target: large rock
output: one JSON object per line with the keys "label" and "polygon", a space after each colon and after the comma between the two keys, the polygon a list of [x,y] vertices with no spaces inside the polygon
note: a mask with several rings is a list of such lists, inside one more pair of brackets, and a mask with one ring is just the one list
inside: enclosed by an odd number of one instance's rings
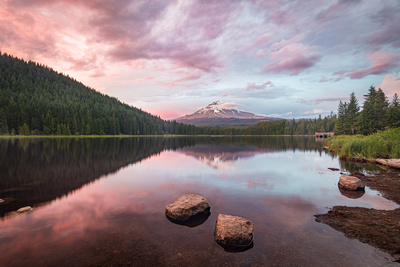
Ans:
{"label": "large rock", "polygon": [[222,214],[218,216],[214,233],[214,238],[217,243],[224,247],[232,248],[237,247],[248,247],[252,245],[253,237],[253,232],[254,228],[252,223],[248,220],[241,217],[234,216]]}
{"label": "large rock", "polygon": [[30,211],[33,209],[29,206],[25,206],[27,207],[23,207],[17,210],[18,213],[21,213]]}
{"label": "large rock", "polygon": [[209,212],[210,208],[209,204],[205,198],[197,194],[187,194],[179,196],[173,203],[167,205],[165,210],[166,216],[173,220],[179,221],[183,221],[188,220],[199,214],[205,213]]}
{"label": "large rock", "polygon": [[357,190],[364,190],[365,186],[365,184],[358,178],[353,176],[343,175],[342,175],[339,180],[338,186],[343,189],[356,191]]}
{"label": "large rock", "polygon": [[377,162],[383,165],[387,165],[394,168],[400,168],[400,159],[376,159],[376,163]]}

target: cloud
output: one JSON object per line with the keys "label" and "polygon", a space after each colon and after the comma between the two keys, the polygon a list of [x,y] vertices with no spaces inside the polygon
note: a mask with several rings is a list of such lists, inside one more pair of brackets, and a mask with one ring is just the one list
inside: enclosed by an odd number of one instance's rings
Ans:
{"label": "cloud", "polygon": [[321,109],[317,109],[315,108],[311,111],[306,111],[302,113],[305,114],[320,114],[325,112],[325,111]]}
{"label": "cloud", "polygon": [[313,67],[323,56],[317,52],[320,49],[316,46],[308,46],[303,44],[297,41],[302,37],[296,36],[289,40],[283,40],[279,42],[274,44],[267,50],[259,50],[256,55],[259,57],[264,57],[270,62],[266,64],[263,69],[263,73],[275,73],[288,72],[292,75],[297,75],[302,72],[309,68]]}
{"label": "cloud", "polygon": [[268,114],[265,116],[270,117],[282,118],[287,117],[293,115],[293,113],[291,110],[290,112],[282,113],[276,113]]}
{"label": "cloud", "polygon": [[305,104],[316,104],[324,102],[336,102],[343,101],[348,99],[348,97],[328,97],[326,98],[305,99],[299,99],[297,102]]}
{"label": "cloud", "polygon": [[398,72],[396,78],[396,73],[389,74],[384,77],[382,83],[377,87],[380,88],[390,97],[394,95],[396,92],[399,96],[400,94],[400,72]]}
{"label": "cloud", "polygon": [[380,11],[370,17],[378,23],[380,27],[376,30],[370,33],[364,35],[360,38],[366,45],[375,47],[375,49],[381,49],[384,45],[389,45],[395,48],[400,48],[400,39],[397,37],[400,36],[400,19],[399,15],[400,9],[400,5],[398,4],[396,5],[384,6]]}
{"label": "cloud", "polygon": [[361,2],[361,0],[338,0],[337,2],[326,9],[320,12],[316,17],[317,20],[322,21],[329,20],[340,16],[343,11],[344,10],[345,10],[351,5]]}
{"label": "cloud", "polygon": [[[208,42],[201,42],[194,32],[194,28],[199,27],[208,39],[214,38],[222,32],[227,22],[228,11],[222,16],[217,16],[217,12],[234,5],[215,3],[208,3],[201,5],[194,2],[187,7],[191,13],[197,14],[196,24],[191,26],[192,31],[181,31],[183,26],[189,24],[190,19],[189,15],[182,21],[182,25],[173,25],[173,31],[163,31],[161,26],[167,23],[166,16],[170,9],[180,12],[179,1],[164,1],[158,0],[149,2],[144,0],[132,1],[125,0],[119,1],[83,1],[71,0],[47,1],[43,0],[29,1],[6,1],[0,20],[0,34],[7,37],[0,40],[2,50],[7,49],[23,53],[24,57],[36,59],[55,57],[70,63],[69,69],[79,71],[85,71],[96,68],[104,68],[107,62],[127,62],[139,60],[167,60],[176,67],[201,70],[206,73],[214,72],[224,64],[224,60],[218,57]],[[198,14],[202,7],[204,13],[213,13],[212,18]],[[93,55],[98,55],[98,59],[93,61]]]}
{"label": "cloud", "polygon": [[392,54],[387,52],[381,51],[376,51],[366,56],[367,61],[372,61],[372,64],[366,68],[360,69],[346,70],[342,70],[334,72],[333,75],[337,75],[339,77],[336,79],[343,79],[344,77],[348,77],[351,79],[360,79],[366,76],[371,75],[375,75],[387,73],[399,66],[400,55]]}
{"label": "cloud", "polygon": [[271,81],[268,81],[259,85],[257,85],[254,83],[249,83],[246,89],[246,91],[255,90],[259,90],[264,89],[268,86],[273,86]]}

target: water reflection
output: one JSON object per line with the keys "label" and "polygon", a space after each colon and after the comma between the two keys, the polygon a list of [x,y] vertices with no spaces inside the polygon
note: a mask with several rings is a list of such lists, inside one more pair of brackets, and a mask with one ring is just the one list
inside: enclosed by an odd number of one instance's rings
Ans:
{"label": "water reflection", "polygon": [[[26,214],[9,213],[0,220],[0,261],[4,266],[89,265],[171,265],[212,266],[228,264],[247,265],[267,265],[272,262],[277,265],[317,265],[324,266],[328,263],[334,266],[387,264],[386,255],[365,244],[350,240],[329,227],[315,222],[313,215],[322,212],[335,205],[363,206],[381,209],[391,209],[398,206],[368,190],[361,198],[351,199],[341,194],[336,186],[340,173],[327,169],[339,167],[339,161],[322,150],[322,143],[316,143],[313,138],[213,138],[121,138],[99,139],[32,139],[4,140],[0,142],[1,171],[0,192],[2,214],[26,205],[34,206],[33,212]],[[254,223],[254,247],[241,253],[228,253],[212,240],[217,216],[221,213],[247,218]],[[196,193],[206,197],[211,206],[212,213],[196,227],[185,227],[170,222],[165,216],[165,206],[184,193]],[[214,158],[223,154],[228,156],[220,158],[230,163],[230,169],[205,165],[201,158]],[[10,199],[17,203],[14,208],[5,205]]]}
{"label": "water reflection", "polygon": [[339,185],[338,188],[340,192],[342,195],[352,199],[356,199],[362,197],[365,193],[365,191],[363,190],[359,190],[355,191],[351,190],[348,190],[342,189]]}
{"label": "water reflection", "polygon": [[49,139],[0,139],[0,199],[5,200],[0,207],[0,216],[24,206],[37,204],[49,201],[70,193],[86,184],[93,182],[100,177],[114,173],[121,168],[133,163],[139,162],[153,155],[157,155],[165,150],[174,150],[178,148],[195,145],[195,138],[178,139],[174,138],[51,138]]}

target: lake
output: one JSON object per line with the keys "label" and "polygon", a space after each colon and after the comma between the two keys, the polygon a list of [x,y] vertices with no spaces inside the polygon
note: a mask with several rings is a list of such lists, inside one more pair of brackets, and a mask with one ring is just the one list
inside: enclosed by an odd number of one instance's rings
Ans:
{"label": "lake", "polygon": [[[379,192],[366,188],[365,193],[357,196],[340,192],[337,185],[341,172],[347,174],[354,169],[368,173],[374,172],[374,167],[340,163],[338,157],[322,149],[324,141],[308,137],[125,137],[121,138],[32,138],[0,139],[0,199],[4,200],[0,205],[0,266],[7,266],[222,266],[371,266],[394,265],[389,255],[357,240],[348,238],[326,225],[315,221],[315,214],[325,213],[336,204],[390,210],[399,206],[380,196]],[[228,252],[214,241],[213,234],[218,213],[240,216],[252,221],[254,225],[254,246],[246,251]],[[193,227],[171,223],[165,216],[165,206],[185,193],[196,193],[205,197],[211,205],[211,214],[203,224]],[[33,206],[32,211],[25,213],[14,212],[23,206]]]}

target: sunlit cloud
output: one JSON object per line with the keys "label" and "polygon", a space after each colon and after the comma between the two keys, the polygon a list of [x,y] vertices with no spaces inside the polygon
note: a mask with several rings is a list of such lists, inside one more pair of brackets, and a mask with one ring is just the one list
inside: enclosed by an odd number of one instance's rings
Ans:
{"label": "sunlit cloud", "polygon": [[400,73],[397,73],[397,77],[396,78],[396,73],[391,74],[385,75],[385,76],[382,82],[377,88],[381,88],[387,95],[391,97],[396,93],[400,96]]}
{"label": "sunlit cloud", "polygon": [[181,111],[192,109],[194,102],[201,106],[223,97],[228,102],[238,103],[244,110],[259,114],[286,114],[300,119],[304,112],[298,99],[311,99],[309,110],[321,108],[317,104],[324,102],[330,109],[337,105],[334,99],[340,99],[354,90],[357,95],[363,95],[371,84],[381,84],[387,95],[396,92],[397,81],[391,75],[400,72],[400,43],[397,37],[400,33],[400,6],[394,1],[330,1],[326,0],[294,1],[277,0],[273,1],[192,1],[174,0],[170,1],[120,0],[79,1],[75,0],[3,0],[0,5],[0,51],[27,60],[33,60],[66,74],[97,90],[115,97],[124,102],[158,115],[170,113],[175,109]]}
{"label": "sunlit cloud", "polygon": [[349,70],[344,70],[338,71],[332,74],[341,77],[339,78],[348,77],[351,79],[360,79],[366,76],[371,75],[376,75],[390,72],[391,71],[399,66],[400,55],[394,54],[389,53],[381,51],[377,51],[370,54],[366,56],[367,61],[372,61],[372,64],[366,68]]}

